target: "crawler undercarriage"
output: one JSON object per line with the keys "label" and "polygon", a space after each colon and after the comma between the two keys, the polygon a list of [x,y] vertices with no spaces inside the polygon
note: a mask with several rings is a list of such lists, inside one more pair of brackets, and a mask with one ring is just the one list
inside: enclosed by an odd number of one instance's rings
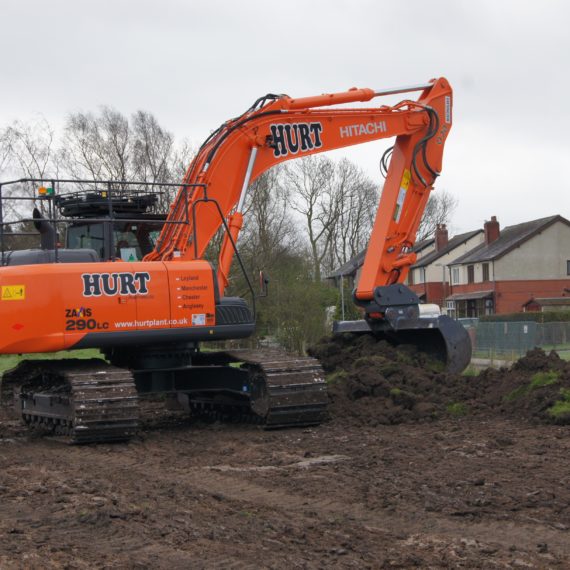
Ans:
{"label": "crawler undercarriage", "polygon": [[2,404],[13,408],[18,416],[32,428],[75,444],[120,441],[127,441],[136,435],[139,424],[138,394],[164,393],[176,397],[192,415],[258,423],[270,428],[318,425],[326,416],[327,396],[323,370],[316,359],[292,356],[280,351],[242,351],[196,353],[192,365],[132,372],[99,359],[81,360],[27,360],[5,374],[2,380]]}

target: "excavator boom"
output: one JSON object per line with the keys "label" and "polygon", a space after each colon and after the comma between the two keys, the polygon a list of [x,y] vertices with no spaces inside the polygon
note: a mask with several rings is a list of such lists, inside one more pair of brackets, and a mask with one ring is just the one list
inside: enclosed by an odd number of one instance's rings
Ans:
{"label": "excavator boom", "polygon": [[[184,183],[194,185],[192,192],[186,187],[181,188],[171,208],[169,220],[188,223],[165,224],[155,249],[146,260],[193,259],[201,258],[210,241],[223,222],[213,203],[218,204],[235,241],[241,227],[241,212],[248,185],[269,168],[288,160],[386,138],[396,138],[364,265],[356,294],[358,300],[372,299],[375,287],[403,281],[416,256],[409,252],[415,241],[415,235],[435,178],[441,169],[444,144],[451,127],[452,90],[446,79],[442,78],[427,84],[391,90],[352,89],[347,92],[296,99],[285,96],[267,96],[266,100],[259,100],[243,115],[225,123],[203,144],[185,175]],[[408,91],[421,91],[418,101],[404,100],[396,105],[367,108],[337,108],[339,104],[366,102],[382,96]],[[221,289],[225,288],[232,258],[225,246],[218,268],[218,282]]]}

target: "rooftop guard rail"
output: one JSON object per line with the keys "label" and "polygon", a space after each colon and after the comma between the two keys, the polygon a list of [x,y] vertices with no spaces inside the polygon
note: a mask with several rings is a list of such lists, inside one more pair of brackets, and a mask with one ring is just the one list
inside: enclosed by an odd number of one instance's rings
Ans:
{"label": "rooftop guard rail", "polygon": [[[214,204],[221,218],[224,229],[228,234],[252,299],[252,308],[255,319],[256,309],[256,296],[250,279],[236,245],[229,232],[229,228],[217,201],[207,195],[206,184],[194,183],[172,183],[116,180],[65,179],[49,178],[23,178],[0,183],[0,244],[1,266],[6,265],[5,228],[27,222],[38,222],[33,218],[22,218],[16,221],[4,221],[4,200],[47,203],[47,216],[41,220],[51,225],[54,235],[57,236],[57,226],[63,224],[69,224],[79,219],[70,214],[63,218],[58,217],[57,207],[63,210],[67,201],[68,211],[73,200],[77,198],[76,207],[82,196],[97,195],[101,198],[100,207],[106,199],[107,207],[98,210],[106,213],[104,218],[88,216],[89,222],[139,222],[140,218],[117,217],[117,210],[136,210],[138,202],[144,212],[149,205],[142,200],[145,190],[151,190],[156,196],[164,192],[156,192],[155,188],[174,188],[184,190],[184,199],[187,205],[196,189],[201,188],[204,196],[198,202],[209,202]],[[5,189],[19,184],[49,184],[49,187],[40,187],[46,192],[33,196],[6,195]],[[197,248],[195,204],[192,208],[192,220],[190,220],[187,206],[184,220],[146,220],[146,223],[182,225],[192,223],[193,234],[192,240]],[[92,187],[78,191],[60,192],[62,185],[68,184],[77,186],[85,185]],[[58,262],[58,250],[61,249],[57,239],[54,239],[54,263]],[[10,232],[10,237],[40,234],[29,232]],[[111,252],[115,251],[114,236],[112,230],[109,234]],[[129,203],[135,205],[129,209]],[[118,204],[113,203],[118,199]]]}
{"label": "rooftop guard rail", "polygon": [[[129,208],[119,208],[116,204],[129,205],[129,200],[136,207],[137,201],[142,208],[141,197],[151,191],[158,196],[165,193],[155,190],[169,188],[183,189],[189,198],[195,188],[204,185],[196,184],[111,180],[38,178],[24,178],[0,183],[0,243],[1,265],[5,265],[6,241],[6,228],[24,223],[37,221],[30,217],[22,218],[16,221],[5,221],[5,202],[9,200],[15,202],[28,202],[46,204],[47,216],[42,220],[50,224],[55,234],[59,225],[68,224],[77,219],[71,214],[65,217],[58,216],[57,207],[61,207],[65,201],[71,202],[74,197],[79,201],[82,196],[97,196],[101,198],[99,211],[104,217],[89,216],[89,222],[112,222],[120,219],[121,222],[137,222],[141,220],[123,216],[117,217],[117,210],[129,210]],[[23,192],[7,195],[6,189],[26,184],[40,185],[46,192],[32,196]],[[169,221],[157,220],[156,224],[188,224],[190,221],[187,215],[184,221]],[[58,262],[58,251],[61,247],[55,239],[54,250],[54,262]],[[65,190],[66,185],[85,186],[81,191]],[[36,234],[32,232],[10,232],[10,237]],[[110,249],[114,249],[112,231]],[[106,200],[106,208],[102,207]]]}

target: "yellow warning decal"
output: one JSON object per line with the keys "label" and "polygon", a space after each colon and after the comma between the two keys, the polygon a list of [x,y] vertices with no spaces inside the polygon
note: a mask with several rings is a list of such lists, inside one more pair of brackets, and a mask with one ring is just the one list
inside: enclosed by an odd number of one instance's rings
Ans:
{"label": "yellow warning decal", "polygon": [[404,171],[401,183],[401,188],[402,188],[407,191],[409,187],[409,185],[411,178],[411,173],[409,169],[404,169]]}
{"label": "yellow warning decal", "polygon": [[394,212],[393,218],[396,223],[399,223],[402,211],[402,208],[410,182],[411,178],[411,173],[409,169],[405,169],[403,175],[398,195]]}
{"label": "yellow warning decal", "polygon": [[25,300],[25,285],[12,285],[8,286],[1,286],[1,301],[18,301]]}

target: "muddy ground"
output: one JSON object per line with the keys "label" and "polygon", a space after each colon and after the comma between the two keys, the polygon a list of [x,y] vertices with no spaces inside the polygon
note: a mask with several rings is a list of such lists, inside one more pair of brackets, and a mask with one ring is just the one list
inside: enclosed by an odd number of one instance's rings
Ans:
{"label": "muddy ground", "polygon": [[[570,568],[570,427],[547,421],[544,411],[561,388],[553,383],[526,392],[535,398],[526,406],[521,399],[497,396],[499,384],[507,395],[532,381],[532,363],[526,362],[512,372],[482,374],[480,381],[454,392],[441,373],[400,355],[395,360],[431,375],[440,397],[421,395],[421,382],[409,384],[409,376],[386,367],[372,383],[383,388],[355,390],[354,358],[333,385],[332,420],[319,427],[266,432],[256,426],[192,423],[182,413],[166,412],[160,402],[144,402],[141,436],[127,444],[67,447],[55,440],[28,436],[17,423],[5,421],[0,429],[0,568],[387,568]],[[559,368],[559,382],[565,380],[566,369],[556,359],[545,365],[542,356],[536,370]],[[349,401],[365,415],[351,414]],[[457,402],[466,403],[458,414]]]}

